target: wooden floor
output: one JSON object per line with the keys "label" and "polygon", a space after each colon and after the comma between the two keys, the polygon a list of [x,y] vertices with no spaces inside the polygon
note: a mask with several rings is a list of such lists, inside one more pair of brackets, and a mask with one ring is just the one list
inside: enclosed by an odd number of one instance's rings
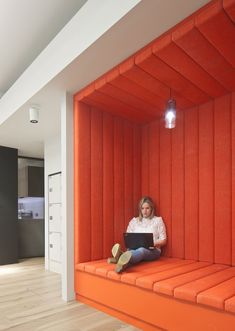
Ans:
{"label": "wooden floor", "polygon": [[44,270],[44,260],[41,258],[24,259],[16,264],[0,266],[0,330],[16,330],[33,331],[37,330],[64,331],[86,331],[90,330],[101,331],[135,331],[139,330],[90,307],[75,301],[67,303],[61,299],[61,284],[60,275]]}

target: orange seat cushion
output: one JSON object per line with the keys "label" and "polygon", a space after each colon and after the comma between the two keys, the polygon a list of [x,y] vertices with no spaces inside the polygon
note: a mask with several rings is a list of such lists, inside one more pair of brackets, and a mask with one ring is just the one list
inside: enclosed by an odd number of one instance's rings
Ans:
{"label": "orange seat cushion", "polygon": [[231,267],[223,264],[214,264],[207,262],[200,262],[192,260],[186,260],[175,258],[170,258],[162,257],[160,260],[151,262],[143,262],[137,265],[130,267],[125,271],[119,274],[115,273],[115,264],[108,264],[106,260],[100,260],[81,263],[76,265],[76,270],[85,272],[116,281],[146,289],[151,291],[181,299],[234,313],[235,309],[235,267]]}

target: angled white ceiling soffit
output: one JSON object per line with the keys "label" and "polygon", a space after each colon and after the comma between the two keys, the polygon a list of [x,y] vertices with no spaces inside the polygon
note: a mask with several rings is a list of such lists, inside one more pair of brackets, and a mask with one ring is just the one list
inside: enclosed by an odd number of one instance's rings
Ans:
{"label": "angled white ceiling soffit", "polygon": [[85,4],[69,22],[23,73],[20,77],[2,97],[0,100],[0,124],[10,116],[57,75],[68,65],[108,30],[141,0],[131,0],[127,1],[123,0],[117,1],[104,0],[100,1],[92,0],[88,0]]}
{"label": "angled white ceiling soffit", "polygon": [[68,1],[62,0],[0,0],[0,41],[1,45],[0,68],[1,75],[0,78],[0,89],[1,93],[0,97],[8,90],[24,71],[35,59],[38,55],[70,20],[77,12],[87,0],[70,0]]}

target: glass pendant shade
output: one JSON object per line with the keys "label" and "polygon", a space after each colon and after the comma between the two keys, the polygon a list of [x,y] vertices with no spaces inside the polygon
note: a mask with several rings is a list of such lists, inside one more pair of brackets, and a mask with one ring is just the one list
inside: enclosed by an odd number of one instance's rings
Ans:
{"label": "glass pendant shade", "polygon": [[176,103],[174,99],[169,99],[167,103],[167,106],[165,114],[165,128],[171,129],[175,127],[176,123]]}

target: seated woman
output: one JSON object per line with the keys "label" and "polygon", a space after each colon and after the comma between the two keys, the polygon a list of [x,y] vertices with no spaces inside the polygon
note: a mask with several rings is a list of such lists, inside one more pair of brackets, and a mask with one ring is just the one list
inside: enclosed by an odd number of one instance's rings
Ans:
{"label": "seated woman", "polygon": [[161,217],[155,216],[155,210],[153,200],[149,197],[143,197],[139,203],[139,217],[133,218],[129,223],[127,228],[127,232],[137,232],[153,233],[154,247],[147,249],[143,247],[133,250],[128,250],[124,253],[122,252],[120,244],[115,244],[112,248],[112,253],[113,257],[108,259],[108,263],[118,263],[115,270],[118,274],[131,265],[139,263],[141,261],[150,261],[155,260],[159,258],[161,254],[161,247],[165,245],[167,240],[165,226],[163,221]]}

